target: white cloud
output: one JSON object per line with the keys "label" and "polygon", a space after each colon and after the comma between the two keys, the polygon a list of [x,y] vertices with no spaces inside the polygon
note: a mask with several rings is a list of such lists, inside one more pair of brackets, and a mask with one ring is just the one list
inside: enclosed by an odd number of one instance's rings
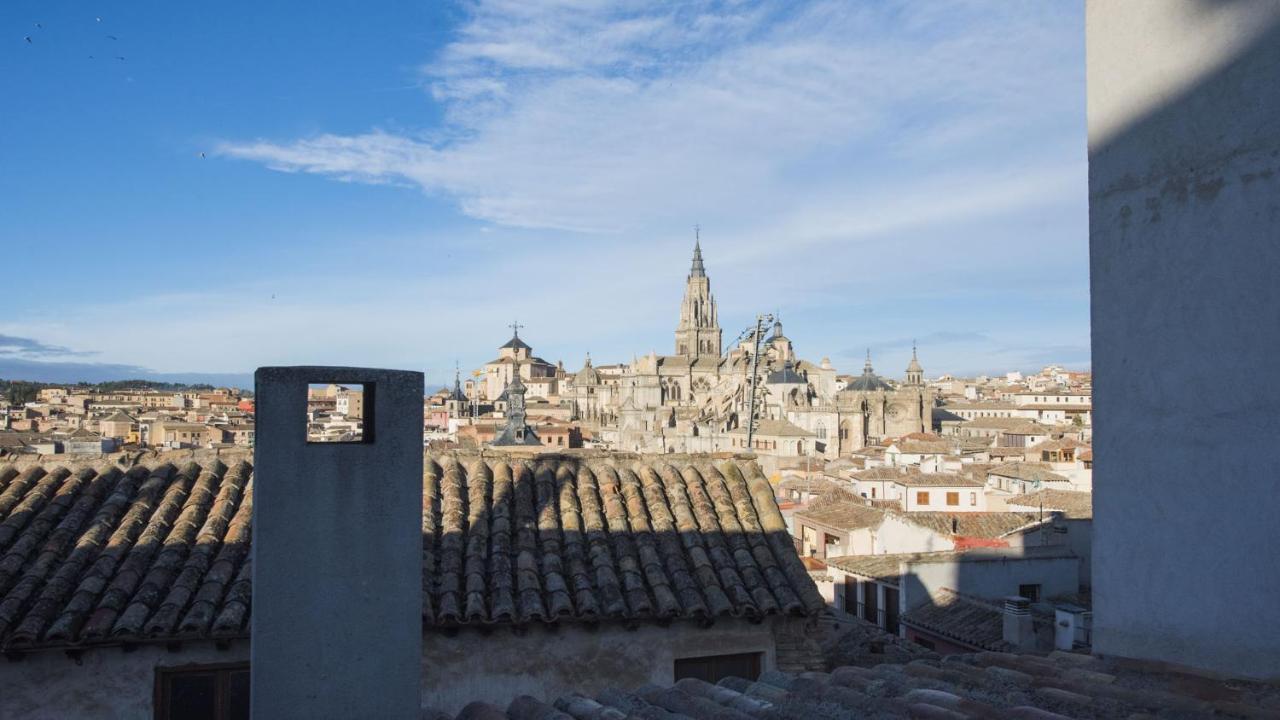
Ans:
{"label": "white cloud", "polygon": [[[655,227],[670,217],[713,217],[728,225],[766,204],[783,205],[822,192],[824,177],[807,180],[805,167],[843,157],[853,172],[868,148],[887,161],[919,162],[921,155],[973,140],[996,164],[1013,160],[990,141],[1078,108],[1080,98],[1061,94],[1078,81],[1078,71],[1062,67],[1061,58],[1075,49],[1041,9],[942,3],[891,3],[870,8],[844,3],[812,3],[791,11],[783,6],[708,3],[678,12],[665,4],[479,2],[455,38],[424,69],[434,97],[446,107],[449,125],[429,139],[375,131],[350,137],[327,135],[290,141],[227,142],[222,153],[263,162],[274,169],[325,174],[348,180],[406,182],[456,198],[463,211],[476,218],[513,227],[622,232]],[[983,163],[966,163],[979,178]]]}

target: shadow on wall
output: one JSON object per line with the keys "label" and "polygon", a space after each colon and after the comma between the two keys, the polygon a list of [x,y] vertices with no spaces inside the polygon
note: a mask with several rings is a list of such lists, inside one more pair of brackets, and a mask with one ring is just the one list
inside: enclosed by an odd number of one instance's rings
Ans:
{"label": "shadow on wall", "polygon": [[1096,617],[1095,648],[1103,653],[1165,660],[1255,677],[1280,676],[1280,626],[1250,620],[1270,616],[1280,589],[1280,566],[1274,560],[1274,524],[1280,501],[1258,481],[1275,475],[1270,449],[1280,435],[1280,375],[1274,371],[1280,352],[1280,282],[1280,121],[1280,6],[1270,0],[1187,0],[1171,3],[1114,3],[1098,0],[1089,4],[1090,222],[1096,474],[1093,582]]}

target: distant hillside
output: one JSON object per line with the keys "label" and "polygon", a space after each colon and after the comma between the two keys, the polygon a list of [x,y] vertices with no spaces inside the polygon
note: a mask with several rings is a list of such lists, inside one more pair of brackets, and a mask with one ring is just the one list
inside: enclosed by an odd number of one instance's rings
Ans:
{"label": "distant hillside", "polygon": [[45,362],[0,356],[0,378],[58,385],[87,383],[119,382],[123,378],[137,378],[151,382],[187,385],[198,384],[249,389],[253,388],[253,377],[251,373],[163,373],[139,366],[119,364],[79,362]]}
{"label": "distant hillside", "polygon": [[177,392],[186,391],[208,391],[214,389],[214,385],[203,383],[188,384],[137,379],[133,380],[117,380],[94,383],[79,382],[75,383],[39,382],[0,379],[0,397],[12,404],[18,405],[36,400],[40,389],[54,387],[65,388],[72,392],[89,393],[97,392],[101,393],[114,392],[127,389],[144,388],[152,390]]}

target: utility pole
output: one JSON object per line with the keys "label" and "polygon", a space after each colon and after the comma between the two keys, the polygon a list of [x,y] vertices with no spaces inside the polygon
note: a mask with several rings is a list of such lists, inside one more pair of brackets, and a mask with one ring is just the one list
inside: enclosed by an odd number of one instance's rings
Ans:
{"label": "utility pole", "polygon": [[753,350],[751,359],[750,394],[748,399],[747,438],[747,448],[754,450],[753,439],[755,427],[755,411],[758,380],[758,364],[763,327],[766,322],[772,320],[772,315],[757,315],[757,319],[753,339]]}

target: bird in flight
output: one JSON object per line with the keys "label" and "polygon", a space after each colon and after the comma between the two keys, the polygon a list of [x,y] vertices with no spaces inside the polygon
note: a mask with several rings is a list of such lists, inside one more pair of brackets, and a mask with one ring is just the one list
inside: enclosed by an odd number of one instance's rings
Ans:
{"label": "bird in flight", "polygon": [[126,58],[123,56],[115,56],[115,59],[122,61],[124,61]]}
{"label": "bird in flight", "polygon": [[205,159],[206,157],[206,153],[204,152],[200,152],[199,155],[201,159]]}
{"label": "bird in flight", "polygon": [[106,37],[111,40],[114,40],[112,41],[118,40],[118,37],[113,35],[107,35]]}
{"label": "bird in flight", "polygon": [[28,44],[32,43],[32,38],[29,36],[25,36],[25,40]]}
{"label": "bird in flight", "polygon": [[96,22],[102,22],[102,18],[99,16],[95,18],[96,20]]}

